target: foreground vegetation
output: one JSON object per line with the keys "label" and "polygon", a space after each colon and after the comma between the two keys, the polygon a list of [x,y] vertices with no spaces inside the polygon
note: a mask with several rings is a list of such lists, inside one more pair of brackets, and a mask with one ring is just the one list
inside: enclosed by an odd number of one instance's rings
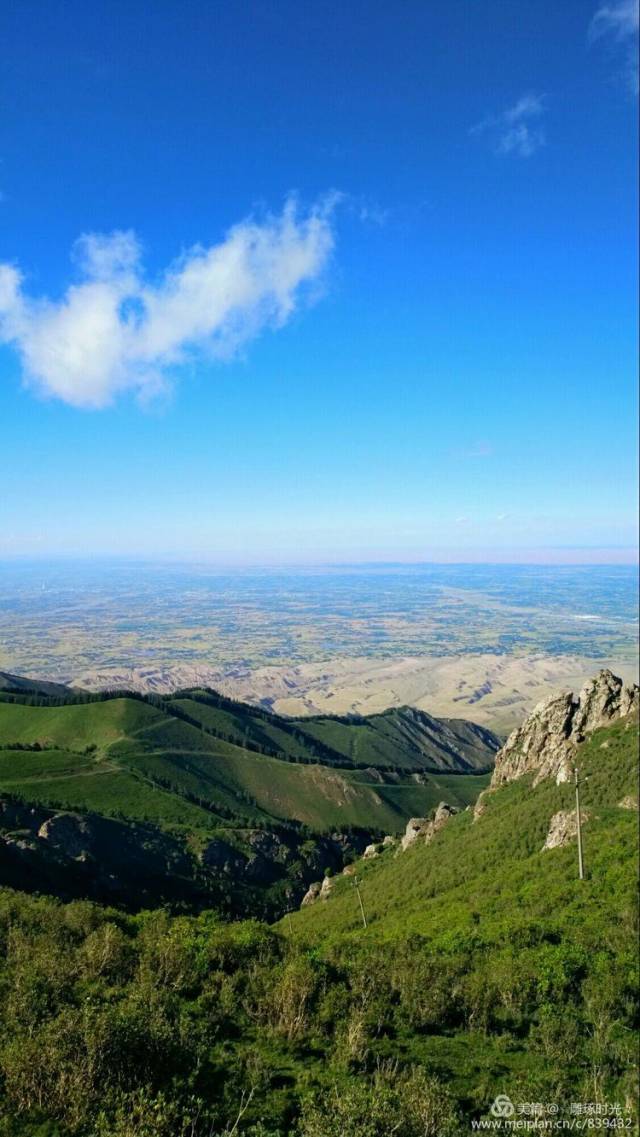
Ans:
{"label": "foreground vegetation", "polygon": [[514,1102],[616,1103],[631,1117],[635,1100],[637,815],[618,804],[636,791],[636,732],[624,721],[598,732],[580,748],[585,784],[587,880],[577,881],[575,844],[541,853],[551,814],[571,805],[571,787],[544,782],[534,789],[526,777],[495,792],[477,823],[464,811],[450,821],[429,846],[420,843],[396,857],[394,848],[357,867],[369,926],[363,929],[352,877],[338,877],[327,901],[319,901],[272,928],[254,921],[226,923],[213,913],[174,917],[161,910],[129,915],[83,901],[67,904],[6,889],[0,893],[0,994],[3,1029],[0,1045],[0,1135],[10,1137],[209,1137],[213,1134],[317,1137],[446,1137],[468,1132],[470,1119],[485,1116],[496,1094],[507,1093]]}

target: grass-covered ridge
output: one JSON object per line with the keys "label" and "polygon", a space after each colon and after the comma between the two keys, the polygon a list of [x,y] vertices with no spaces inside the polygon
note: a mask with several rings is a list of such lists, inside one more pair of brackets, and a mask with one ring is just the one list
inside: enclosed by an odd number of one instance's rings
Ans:
{"label": "grass-covered ridge", "polygon": [[498,737],[487,729],[463,720],[436,719],[418,708],[402,707],[366,717],[351,716],[345,717],[322,716],[298,721],[308,736],[325,744],[355,763],[385,767],[390,765],[412,770],[422,765],[426,769],[438,768],[444,772],[485,772],[491,768],[491,751],[499,745]]}
{"label": "grass-covered ridge", "polygon": [[[425,755],[408,736],[403,759],[399,733],[383,767],[376,747],[354,747],[355,758],[304,732],[300,723],[224,699],[212,692],[190,692],[181,697],[147,699],[129,696],[93,698],[17,694],[0,697],[0,744],[5,756],[0,765],[0,789],[40,804],[99,812],[208,832],[223,820],[294,820],[320,831],[346,824],[393,832],[401,829],[407,817],[430,810],[443,796],[458,806],[476,798],[486,779],[475,768],[486,769],[493,752],[493,737],[474,738],[471,725],[461,723],[455,738],[444,730],[447,761],[429,773]],[[11,748],[40,745],[45,755],[36,769]],[[358,736],[366,726],[355,723],[343,728]],[[431,728],[434,755],[439,744],[436,723]],[[55,748],[58,758],[46,758]]]}
{"label": "grass-covered ridge", "polygon": [[305,735],[297,723],[204,690],[169,698],[115,692],[104,697],[57,689],[52,693],[36,685],[31,690],[19,685],[0,693],[0,882],[71,898],[81,896],[125,905],[131,909],[163,903],[191,912],[210,906],[228,913],[270,917],[296,906],[311,882],[329,868],[337,870],[374,838],[403,829],[408,816],[428,812],[443,798],[461,806],[476,799],[489,775],[440,773],[395,766],[365,766]]}

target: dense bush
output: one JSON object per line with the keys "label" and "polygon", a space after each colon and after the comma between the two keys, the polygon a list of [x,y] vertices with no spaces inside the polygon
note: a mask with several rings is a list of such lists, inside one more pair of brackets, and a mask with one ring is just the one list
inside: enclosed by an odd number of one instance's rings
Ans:
{"label": "dense bush", "polygon": [[[432,952],[420,936],[407,937],[390,948],[374,941],[324,950],[288,942],[255,921],[227,925],[214,916],[172,917],[161,911],[128,916],[83,902],[65,905],[4,890],[0,895],[0,1001],[3,1029],[0,1045],[0,1134],[87,1137],[197,1137],[228,1133],[297,1134],[301,1137],[436,1137],[460,1132],[459,1113],[480,1113],[507,1081],[522,1093],[570,1094],[624,1100],[632,1095],[634,1007],[633,940],[618,927],[607,948],[589,954],[578,944],[537,944],[516,952],[507,941],[489,951]],[[447,1087],[434,1075],[450,1052]]]}

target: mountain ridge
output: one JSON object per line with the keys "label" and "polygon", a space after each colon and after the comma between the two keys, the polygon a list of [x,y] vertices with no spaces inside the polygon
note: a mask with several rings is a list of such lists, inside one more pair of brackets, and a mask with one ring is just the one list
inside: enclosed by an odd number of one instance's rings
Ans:
{"label": "mountain ridge", "polygon": [[[0,815],[1,846],[14,867],[5,864],[5,883],[27,874],[35,886],[72,895],[90,895],[136,905],[179,902],[181,888],[186,906],[222,905],[228,909],[274,913],[299,900],[313,878],[325,868],[338,869],[389,827],[401,830],[408,815],[446,798],[458,807],[474,801],[486,782],[499,741],[492,733],[464,722],[444,723],[411,709],[378,717],[374,723],[319,720],[309,733],[304,724],[227,698],[212,691],[184,691],[164,698],[117,691],[97,695],[8,676],[0,696],[0,794],[15,807]],[[138,880],[119,856],[110,854],[105,832],[112,833],[111,846],[127,847],[138,866]],[[357,735],[359,746],[333,746],[329,737],[338,728],[341,740]],[[28,807],[19,824],[5,824],[21,805]],[[266,829],[273,833],[270,844],[259,834]]]}

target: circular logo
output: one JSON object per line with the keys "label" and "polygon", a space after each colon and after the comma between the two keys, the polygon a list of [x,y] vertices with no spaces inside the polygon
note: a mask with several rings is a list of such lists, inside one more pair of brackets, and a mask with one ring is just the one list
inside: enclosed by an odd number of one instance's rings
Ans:
{"label": "circular logo", "polygon": [[504,1094],[500,1094],[495,1099],[490,1109],[491,1116],[498,1118],[510,1118],[515,1112],[515,1108],[512,1102],[508,1096]]}

